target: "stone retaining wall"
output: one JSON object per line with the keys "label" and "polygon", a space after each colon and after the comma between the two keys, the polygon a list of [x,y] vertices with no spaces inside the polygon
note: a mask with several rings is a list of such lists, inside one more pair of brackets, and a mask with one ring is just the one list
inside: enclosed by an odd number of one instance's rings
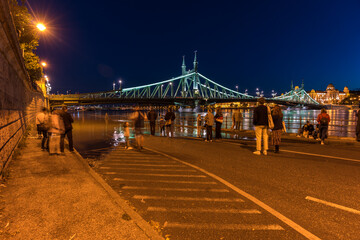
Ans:
{"label": "stone retaining wall", "polygon": [[7,0],[0,0],[0,19],[1,23],[0,28],[0,174],[2,175],[14,152],[28,127],[35,125],[35,118],[36,114],[44,104],[44,98],[39,88],[32,84],[26,70],[17,38],[17,34],[11,16]]}

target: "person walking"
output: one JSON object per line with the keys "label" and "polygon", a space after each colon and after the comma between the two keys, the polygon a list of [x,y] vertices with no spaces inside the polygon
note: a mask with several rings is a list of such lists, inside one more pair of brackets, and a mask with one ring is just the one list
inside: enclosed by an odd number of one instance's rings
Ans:
{"label": "person walking", "polygon": [[159,123],[160,131],[160,135],[162,136],[166,136],[165,127],[165,122],[166,124],[164,117],[162,116],[161,115]]}
{"label": "person walking", "polygon": [[275,147],[274,153],[279,153],[279,148],[281,140],[281,136],[283,129],[283,114],[279,105],[275,105],[271,114],[274,123],[274,127],[272,130],[272,143]]}
{"label": "person walking", "polygon": [[69,151],[72,152],[74,151],[73,145],[73,141],[72,130],[73,129],[72,124],[74,122],[72,117],[71,116],[68,112],[68,110],[66,106],[64,106],[63,105],[62,110],[60,113],[62,119],[64,123],[65,131],[62,135],[61,133],[60,144],[60,149],[63,154],[64,152],[64,143],[65,135],[67,136],[69,147]]}
{"label": "person walking", "polygon": [[197,119],[197,137],[200,138],[201,138],[202,121],[202,118],[200,114],[198,114]]}
{"label": "person walking", "polygon": [[144,123],[145,115],[140,111],[138,106],[133,110],[135,110],[131,118],[134,122],[135,135],[135,139],[137,144],[138,149],[141,151],[143,147],[143,137],[142,128],[144,127]]}
{"label": "person walking", "polygon": [[204,141],[208,141],[212,142],[212,129],[214,121],[214,116],[212,112],[210,107],[209,106],[208,111],[205,117],[206,133],[207,137],[206,135],[206,140]]}
{"label": "person walking", "polygon": [[241,130],[241,127],[243,119],[242,112],[241,114],[240,109],[236,109],[233,114],[232,116],[233,128],[235,130]]}
{"label": "person walking", "polygon": [[167,137],[174,137],[174,121],[176,117],[170,106],[168,109],[168,111],[165,116],[165,121],[166,133]]}
{"label": "person walking", "polygon": [[324,145],[324,141],[327,137],[328,126],[330,122],[330,118],[328,114],[327,113],[325,108],[322,108],[320,113],[317,118],[317,122],[320,124],[319,128],[321,143],[321,145]]}
{"label": "person walking", "polygon": [[150,123],[150,129],[151,135],[155,136],[155,127],[156,123],[157,115],[156,111],[151,106],[149,113],[148,111],[147,117]]}
{"label": "person walking", "polygon": [[216,113],[214,118],[215,120],[215,137],[217,140],[221,139],[221,128],[223,121],[223,116],[222,111],[220,107],[219,106],[216,110]]}
{"label": "person walking", "polygon": [[130,145],[130,139],[129,141],[130,136],[130,132],[129,123],[127,122],[125,122],[123,126],[124,127],[124,131],[125,145],[125,150],[129,150],[133,149]]}
{"label": "person walking", "polygon": [[263,154],[267,156],[268,144],[268,110],[266,106],[264,105],[265,103],[265,98],[261,97],[257,100],[259,105],[254,109],[253,122],[254,127],[255,125],[256,145],[256,151],[252,153],[258,155],[262,154],[261,153],[262,145],[262,139],[264,143],[263,150]]}
{"label": "person walking", "polygon": [[61,116],[61,111],[59,110],[54,110],[51,115],[50,118],[50,127],[48,132],[50,133],[49,147],[49,151],[50,155],[57,154],[61,154],[60,147],[60,141],[61,135],[65,133],[65,128],[63,120]]}
{"label": "person walking", "polygon": [[44,106],[36,116],[36,122],[38,134],[40,133],[40,138],[42,135],[41,149],[44,150],[48,149],[49,147],[49,140],[48,136],[49,124],[49,115],[46,108]]}

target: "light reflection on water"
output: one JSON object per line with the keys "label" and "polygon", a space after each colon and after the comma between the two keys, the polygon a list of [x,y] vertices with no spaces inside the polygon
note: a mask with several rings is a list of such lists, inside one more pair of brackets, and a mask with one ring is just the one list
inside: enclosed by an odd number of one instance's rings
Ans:
{"label": "light reflection on water", "polygon": [[[91,111],[87,112],[79,112],[73,113],[74,122],[73,126],[74,144],[77,150],[85,157],[96,158],[109,151],[114,147],[124,144],[123,127],[124,122],[129,121],[131,127],[133,124],[129,119],[131,112],[127,111]],[[355,110],[350,110],[340,109],[338,110],[328,110],[331,120],[331,124],[329,127],[329,135],[348,137],[355,137]],[[299,127],[305,124],[308,119],[311,123],[316,123],[316,118],[321,110],[284,110],[284,119],[288,132],[296,133]],[[197,133],[196,124],[196,119],[198,113],[205,118],[206,112],[176,112],[176,118],[175,123],[179,125],[192,126],[196,128],[182,127],[175,128],[175,136],[188,137],[196,137]],[[252,109],[243,111],[244,120],[242,126],[244,130],[253,130],[252,119]],[[230,129],[232,125],[232,110],[223,110],[224,120],[222,128]],[[234,138],[241,137],[232,134],[222,133],[223,138]],[[145,122],[144,133],[149,135],[149,125]],[[134,139],[133,131],[131,131],[130,139]],[[159,129],[157,125],[156,134],[159,135]],[[166,112],[160,112],[160,115],[164,116]],[[202,136],[205,136],[205,130],[202,130]]]}

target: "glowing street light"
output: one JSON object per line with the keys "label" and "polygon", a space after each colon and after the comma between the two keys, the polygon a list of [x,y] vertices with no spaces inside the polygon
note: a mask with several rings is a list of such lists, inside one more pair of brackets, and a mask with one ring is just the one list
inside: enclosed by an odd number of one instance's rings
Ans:
{"label": "glowing street light", "polygon": [[122,80],[119,80],[119,90],[123,89],[122,88]]}
{"label": "glowing street light", "polygon": [[115,82],[113,82],[113,90],[115,90]]}
{"label": "glowing street light", "polygon": [[236,85],[236,89],[238,93],[238,85]]}
{"label": "glowing street light", "polygon": [[47,65],[47,63],[45,62],[41,62],[41,65],[44,67],[48,66]]}
{"label": "glowing street light", "polygon": [[36,26],[41,32],[46,30],[46,28],[44,24],[40,23],[39,22]]}

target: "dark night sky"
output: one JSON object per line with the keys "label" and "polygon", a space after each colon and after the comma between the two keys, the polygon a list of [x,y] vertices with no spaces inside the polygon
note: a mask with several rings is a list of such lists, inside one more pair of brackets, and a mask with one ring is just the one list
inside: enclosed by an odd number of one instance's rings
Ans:
{"label": "dark night sky", "polygon": [[181,74],[182,55],[186,55],[187,69],[192,68],[194,50],[198,50],[199,72],[213,80],[232,89],[238,84],[241,91],[247,88],[252,94],[257,86],[269,94],[273,88],[280,93],[289,90],[291,79],[298,86],[304,78],[306,90],[324,90],[328,84],[332,83],[341,91],[346,85],[351,89],[360,88],[360,1],[307,0],[297,1],[288,0],[284,1],[186,1],[88,0],[28,0],[38,19],[44,19],[49,29],[47,33],[42,34],[38,51],[39,56],[50,64],[46,71],[54,91],[91,92],[111,90],[113,82],[121,78],[124,82],[123,87],[130,87],[165,80]]}

